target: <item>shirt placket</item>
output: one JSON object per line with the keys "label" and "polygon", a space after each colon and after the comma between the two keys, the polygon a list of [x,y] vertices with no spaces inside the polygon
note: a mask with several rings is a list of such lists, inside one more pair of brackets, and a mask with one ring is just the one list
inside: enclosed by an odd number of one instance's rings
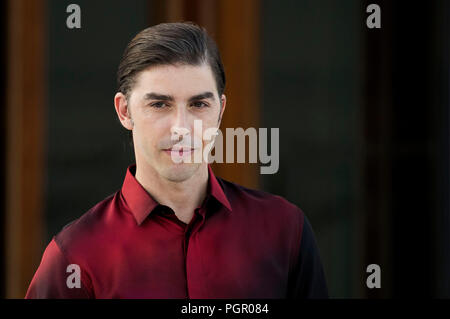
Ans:
{"label": "shirt placket", "polygon": [[[200,210],[197,208],[194,213],[193,217],[190,223],[185,227],[183,239],[183,244],[184,264],[186,283],[186,295],[188,299],[191,298],[190,286],[192,286],[189,281],[192,280],[199,279],[195,275],[191,273],[191,269],[194,265],[189,262],[191,254],[195,254],[195,247],[190,246],[190,241],[196,234],[199,228],[202,226],[204,219],[203,215],[200,214]],[[200,261],[196,258],[193,258],[196,260],[196,268],[193,273],[198,273],[198,269]]]}

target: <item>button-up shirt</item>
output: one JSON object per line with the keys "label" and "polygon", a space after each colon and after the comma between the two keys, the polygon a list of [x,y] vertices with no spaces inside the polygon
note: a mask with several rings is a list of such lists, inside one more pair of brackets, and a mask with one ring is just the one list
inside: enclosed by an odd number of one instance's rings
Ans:
{"label": "button-up shirt", "polygon": [[201,206],[195,209],[193,217],[187,225],[179,220],[172,209],[155,201],[134,177],[136,166],[132,165],[128,169],[121,189],[96,205],[75,221],[67,225],[53,238],[46,248],[37,271],[32,279],[25,298],[234,298],[328,298],[328,292],[325,277],[318,249],[310,223],[302,210],[282,197],[261,191],[249,189],[216,177],[208,164],[207,194]]}

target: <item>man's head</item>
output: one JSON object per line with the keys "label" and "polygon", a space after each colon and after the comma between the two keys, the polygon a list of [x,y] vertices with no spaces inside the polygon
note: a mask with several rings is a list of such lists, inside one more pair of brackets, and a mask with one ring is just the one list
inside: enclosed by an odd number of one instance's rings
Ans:
{"label": "man's head", "polygon": [[[210,142],[203,140],[203,132],[209,128],[218,128],[225,108],[226,100],[223,94],[225,83],[225,76],[219,52],[215,43],[207,34],[205,30],[191,23],[169,23],[153,26],[142,31],[127,45],[118,69],[118,91],[114,99],[116,111],[123,126],[132,132],[137,165],[153,170],[162,177],[172,181],[182,181],[191,177],[204,163],[177,163],[173,161],[175,145],[184,149],[182,156],[193,159],[197,152],[202,152],[204,144]],[[203,131],[194,130],[194,120],[201,120]]]}

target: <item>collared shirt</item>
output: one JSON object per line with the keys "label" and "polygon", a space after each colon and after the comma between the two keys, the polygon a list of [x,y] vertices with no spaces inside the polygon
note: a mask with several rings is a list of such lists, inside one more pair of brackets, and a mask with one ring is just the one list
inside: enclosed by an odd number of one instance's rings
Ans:
{"label": "collared shirt", "polygon": [[156,202],[134,177],[136,166],[128,167],[122,189],[100,202],[79,218],[66,226],[53,238],[46,248],[38,268],[24,298],[239,298],[328,298],[328,292],[324,273],[313,231],[305,215],[298,207],[281,197],[260,191],[249,189],[214,176],[212,169],[208,166],[209,177],[206,196],[201,206],[195,209],[192,220],[187,224],[179,220],[172,209]]}

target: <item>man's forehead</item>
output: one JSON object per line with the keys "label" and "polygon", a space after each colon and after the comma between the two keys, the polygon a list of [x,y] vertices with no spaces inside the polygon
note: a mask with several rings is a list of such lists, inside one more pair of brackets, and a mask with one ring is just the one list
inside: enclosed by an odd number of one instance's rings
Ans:
{"label": "man's forehead", "polygon": [[215,97],[217,94],[216,83],[211,69],[207,64],[200,65],[163,65],[150,67],[143,71],[137,76],[134,89],[137,94],[139,99],[148,99],[149,95],[153,93],[161,95],[171,96],[175,99],[187,99],[197,95],[200,95],[206,92],[212,92]]}
{"label": "man's forehead", "polygon": [[166,79],[172,83],[173,83],[173,80],[177,80],[181,81],[185,80],[186,82],[194,80],[203,81],[214,81],[214,77],[213,72],[210,66],[206,64],[196,65],[177,64],[175,65],[160,65],[152,66],[140,72],[137,77],[137,82],[148,81],[163,81]]}

